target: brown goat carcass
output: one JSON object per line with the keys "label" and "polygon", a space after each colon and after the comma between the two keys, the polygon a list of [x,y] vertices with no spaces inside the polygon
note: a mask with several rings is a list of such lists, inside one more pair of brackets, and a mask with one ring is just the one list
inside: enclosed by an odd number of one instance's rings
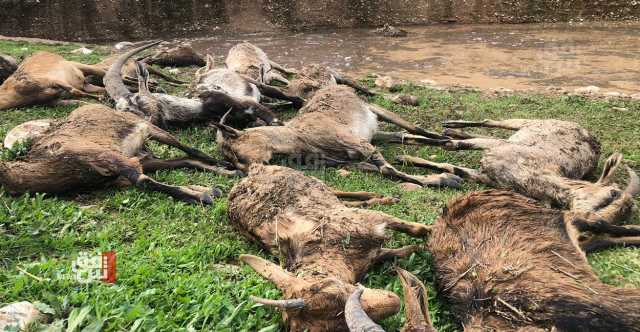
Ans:
{"label": "brown goat carcass", "polygon": [[[640,226],[626,226],[594,225],[569,212],[542,207],[538,202],[514,192],[491,190],[470,194],[451,202],[433,227],[428,245],[434,259],[436,279],[442,296],[446,298],[466,331],[640,331],[640,289],[618,288],[602,283],[589,265],[584,251],[619,245],[640,245]],[[583,238],[582,234],[587,231],[598,234],[597,238]]]}
{"label": "brown goat carcass", "polygon": [[[640,291],[636,289],[619,289],[601,282],[588,263],[583,248],[592,248],[597,241],[602,249],[604,241],[612,245],[622,243],[639,244],[640,228],[632,226],[591,227],[590,223],[571,213],[545,208],[533,200],[512,192],[494,190],[470,194],[451,203],[436,223],[429,240],[429,248],[434,257],[436,277],[444,297],[448,299],[467,331],[528,331],[533,329],[567,331],[640,331]],[[580,235],[586,231],[602,234],[605,238],[583,240]]]}
{"label": "brown goat carcass", "polygon": [[400,160],[418,166],[441,170],[496,187],[513,190],[529,197],[537,199],[556,207],[566,208],[588,219],[602,219],[612,223],[626,218],[634,205],[634,197],[640,193],[640,180],[635,172],[627,167],[630,179],[626,189],[620,189],[614,182],[615,171],[622,161],[622,156],[616,153],[608,159],[599,180],[594,183],[582,180],[596,169],[600,153],[600,144],[587,130],[572,122],[553,120],[535,120],[513,119],[501,121],[484,120],[479,122],[459,121],[448,121],[444,123],[445,127],[454,128],[476,126],[517,130],[509,139],[482,137],[475,137],[451,130],[444,132],[450,136],[456,136],[464,139],[443,142],[445,149],[458,150],[466,150],[475,149],[484,151],[480,171],[448,164],[436,163],[410,156],[401,157]]}
{"label": "brown goat carcass", "polygon": [[[386,161],[380,152],[370,143],[374,138],[381,139],[377,131],[379,118],[420,134],[430,134],[424,130],[408,123],[392,113],[369,104],[361,100],[350,87],[342,86],[333,86],[321,90],[300,110],[300,114],[282,126],[250,128],[243,131],[236,130],[223,124],[218,124],[218,144],[222,154],[240,170],[246,171],[250,165],[268,163],[275,155],[284,155],[331,166],[348,165],[368,171],[380,172],[386,176],[422,185],[443,186],[458,186],[460,179],[452,174],[440,174],[425,176],[409,175],[396,169]],[[407,135],[406,142],[412,141],[418,143],[439,144],[442,140],[414,135]],[[394,141],[392,136],[388,141]]]}
{"label": "brown goat carcass", "polygon": [[150,65],[157,65],[167,67],[181,67],[196,66],[201,67],[206,65],[205,58],[194,50],[190,45],[179,45],[178,46],[166,49],[162,49],[151,55],[138,59],[138,61],[141,61]]}
{"label": "brown goat carcass", "polygon": [[248,105],[221,91],[215,90],[209,91],[203,100],[180,97],[159,93],[150,93],[148,85],[148,73],[144,64],[137,62],[139,87],[137,93],[130,92],[120,74],[123,66],[134,55],[159,43],[155,42],[131,50],[121,55],[106,74],[104,81],[108,94],[116,103],[116,110],[133,113],[161,127],[176,126],[181,126],[210,121],[218,121],[230,108],[238,118],[245,116],[252,121],[260,119],[269,124],[278,124],[277,118],[267,107],[252,105],[248,106],[256,106],[254,112],[245,112]]}
{"label": "brown goat carcass", "polygon": [[[283,316],[289,331],[347,331],[347,326],[342,312],[349,296],[356,288],[355,283],[363,278],[370,267],[375,263],[395,257],[405,257],[417,250],[417,246],[409,246],[397,249],[381,248],[386,239],[385,232],[387,228],[403,232],[420,238],[428,232],[430,226],[404,221],[381,212],[355,208],[360,202],[346,206],[338,197],[363,199],[367,202],[376,196],[369,193],[335,192],[318,179],[305,176],[302,172],[279,166],[252,165],[248,176],[236,185],[229,194],[229,216],[231,224],[248,238],[255,241],[271,253],[281,257],[284,268],[256,256],[242,255],[241,260],[251,266],[254,270],[275,283],[284,293],[285,300],[271,300],[254,298],[257,302],[278,307],[283,310]],[[364,310],[375,319],[382,319],[396,313],[400,306],[399,299],[394,293],[382,290],[366,289],[362,297]],[[384,198],[377,199],[384,202]]]}
{"label": "brown goat carcass", "polygon": [[1,54],[0,55],[0,84],[1,84],[16,71],[18,67],[18,63],[17,62],[13,57],[7,55]]}
{"label": "brown goat carcass", "polygon": [[85,75],[94,75],[102,78],[106,73],[99,67],[66,60],[59,55],[47,52],[36,52],[22,62],[15,72],[0,85],[0,110],[29,105],[53,103],[70,96],[77,97],[86,97],[99,98],[91,93],[104,93],[104,88],[93,85],[87,82]]}
{"label": "brown goat carcass", "polygon": [[[60,194],[116,184],[131,185],[141,188],[162,192],[181,200],[208,204],[212,202],[212,195],[220,195],[218,190],[196,186],[181,187],[168,185],[157,182],[144,174],[155,170],[179,168],[193,168],[215,172],[219,174],[232,175],[237,173],[222,168],[218,162],[200,151],[183,144],[166,132],[134,115],[116,111],[101,105],[88,105],[76,109],[64,120],[54,121],[44,130],[37,126],[31,131],[27,127],[26,134],[17,135],[32,139],[31,147],[26,156],[16,161],[0,161],[0,183],[10,194],[19,194],[29,192]],[[190,157],[172,160],[163,160],[155,158],[145,146],[148,139],[177,148],[185,152]]]}
{"label": "brown goat carcass", "polygon": [[295,71],[286,68],[270,60],[264,51],[251,43],[245,42],[236,45],[231,48],[225,61],[227,68],[252,79],[264,83],[271,84],[274,80],[288,85],[289,81],[282,74],[295,74]]}

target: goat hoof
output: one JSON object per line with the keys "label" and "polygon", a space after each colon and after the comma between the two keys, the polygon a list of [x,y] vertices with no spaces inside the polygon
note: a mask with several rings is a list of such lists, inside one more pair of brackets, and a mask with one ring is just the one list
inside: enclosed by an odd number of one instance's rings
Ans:
{"label": "goat hoof", "polygon": [[212,187],[210,191],[212,192],[209,194],[215,198],[223,197],[222,196],[223,194],[221,190],[215,187]]}
{"label": "goat hoof", "polygon": [[444,173],[441,175],[440,182],[440,186],[444,187],[459,188],[462,186],[463,179],[462,178],[458,176],[453,174]]}
{"label": "goat hoof", "polygon": [[207,193],[203,193],[200,199],[200,203],[204,204],[205,205],[209,205],[213,204],[213,198]]}

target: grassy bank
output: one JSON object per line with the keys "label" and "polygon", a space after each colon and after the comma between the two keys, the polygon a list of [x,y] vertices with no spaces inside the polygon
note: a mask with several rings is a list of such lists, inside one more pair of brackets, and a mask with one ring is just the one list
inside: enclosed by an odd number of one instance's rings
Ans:
{"label": "grassy bank", "polygon": [[[269,257],[255,245],[242,237],[229,226],[226,216],[227,206],[224,198],[209,207],[195,206],[176,201],[162,194],[144,192],[134,189],[109,189],[66,197],[52,197],[41,195],[9,196],[0,190],[0,305],[16,301],[25,300],[46,304],[52,313],[51,320],[60,325],[75,322],[89,331],[181,331],[277,331],[281,330],[280,315],[276,310],[257,305],[248,300],[249,294],[278,299],[280,293],[274,286],[237,260],[240,254],[247,253]],[[578,122],[593,132],[603,143],[603,158],[615,151],[622,152],[636,170],[640,169],[640,102],[591,100],[580,97],[510,96],[494,98],[474,92],[447,92],[406,85],[402,91],[419,97],[420,107],[399,106],[380,96],[372,101],[403,115],[411,121],[439,131],[442,119],[525,118],[554,118]],[[340,177],[334,169],[308,172],[340,190],[366,190],[401,197],[399,204],[374,208],[407,220],[431,224],[449,199],[483,187],[467,183],[462,190],[442,190],[426,188],[415,192],[401,192],[397,183],[373,174],[354,172],[347,177]],[[369,273],[363,283],[370,287],[389,289],[401,295],[401,287],[393,271],[394,264],[413,272],[430,287],[431,312],[436,326],[442,331],[460,330],[434,289],[429,253],[421,253],[408,258],[378,266]],[[620,286],[640,287],[640,249],[617,249],[591,255],[589,260],[604,282]],[[98,284],[81,285],[72,279],[71,264],[80,252],[94,253],[113,250],[118,254],[118,281],[116,285]],[[476,152],[445,152],[433,147],[381,146],[386,157],[391,161],[397,154],[411,154],[477,168],[480,155]],[[0,112],[0,139],[13,127],[25,121],[41,118],[60,118],[72,111],[72,107],[53,108],[39,106]],[[236,181],[201,172],[177,170],[160,172],[152,176],[158,180],[174,184],[198,184],[218,187],[227,193]],[[0,41],[0,52],[19,56],[43,49],[57,52],[72,59],[87,62],[97,62],[105,53],[99,52],[86,56],[69,53],[78,46],[53,46]],[[182,141],[217,156],[213,129],[201,127],[173,131]],[[388,331],[395,331],[404,323],[401,313],[383,322]],[[396,233],[388,245],[394,247],[418,242]],[[180,153],[152,144],[153,151],[164,158]],[[422,173],[426,171],[406,168],[409,172]]]}

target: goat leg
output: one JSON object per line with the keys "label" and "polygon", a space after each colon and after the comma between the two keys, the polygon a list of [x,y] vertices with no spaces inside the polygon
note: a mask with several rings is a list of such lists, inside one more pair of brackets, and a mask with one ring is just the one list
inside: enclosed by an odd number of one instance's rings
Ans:
{"label": "goat leg", "polygon": [[94,75],[102,78],[106,75],[106,71],[105,70],[93,65],[87,65],[82,63],[76,62],[70,62],[86,76]]}
{"label": "goat leg", "polygon": [[279,121],[275,114],[270,109],[259,103],[248,100],[241,100],[220,91],[208,91],[199,97],[205,101],[205,111],[210,112],[216,115],[219,113],[220,108],[224,108],[226,110],[230,108],[234,111],[239,112],[243,112],[251,117],[252,120],[260,119],[270,125],[274,125],[279,124]]}
{"label": "goat leg", "polygon": [[160,143],[168,145],[176,148],[184,152],[188,155],[198,160],[200,160],[210,164],[225,167],[229,164],[214,159],[203,152],[199,150],[185,145],[178,141],[175,137],[163,130],[155,126],[151,125],[150,138]]}
{"label": "goat leg", "polygon": [[449,140],[444,144],[443,148],[447,150],[483,150],[505,144],[508,144],[508,142],[502,139],[486,138],[471,138],[473,139],[457,140]]}
{"label": "goat leg", "polygon": [[378,152],[376,152],[371,159],[372,164],[378,167],[379,171],[385,176],[398,179],[405,181],[410,182],[423,186],[448,187],[459,188],[461,185],[462,179],[456,175],[447,173],[437,174],[425,176],[410,175],[398,170],[385,160],[383,156]]}
{"label": "goat leg", "polygon": [[213,172],[213,173],[224,176],[242,176],[242,172],[235,170],[228,170],[222,167],[210,165],[195,159],[187,158],[183,158],[168,160],[159,159],[150,157],[141,160],[141,162],[145,173],[168,169],[169,170],[183,168],[200,170]]}
{"label": "goat leg", "polygon": [[580,246],[585,253],[591,253],[597,251],[619,246],[640,246],[640,236],[631,236],[629,237],[614,237],[598,238],[581,243],[580,242]]}
{"label": "goat leg", "polygon": [[623,226],[613,225],[609,223],[604,220],[588,221],[583,219],[577,218],[572,220],[572,224],[578,231],[583,232],[588,231],[597,234],[607,234],[618,237],[631,237],[640,236],[640,226]]}
{"label": "goat leg", "polygon": [[375,224],[380,224],[385,226],[386,228],[407,234],[413,237],[422,238],[431,233],[432,226],[425,225],[420,223],[406,221],[379,211],[367,210],[360,210],[363,219]]}
{"label": "goat leg", "polygon": [[83,91],[89,93],[97,93],[104,94],[106,93],[106,89],[104,87],[100,87],[89,83],[85,83],[83,87]]}
{"label": "goat leg", "polygon": [[381,108],[375,105],[369,104],[369,110],[374,113],[382,120],[386,122],[391,123],[399,127],[408,131],[413,134],[419,135],[430,138],[437,139],[447,139],[447,137],[440,135],[436,133],[427,131],[403,119],[396,114],[387,110]]}
{"label": "goat leg", "polygon": [[147,70],[152,74],[161,78],[171,85],[176,86],[181,86],[188,83],[171,77],[156,69],[150,66],[147,66]]}
{"label": "goat leg", "polygon": [[462,178],[467,178],[477,182],[489,185],[493,185],[493,182],[490,178],[478,171],[473,169],[457,166],[446,163],[437,163],[413,156],[404,155],[395,157],[400,162],[417,167],[425,168],[454,174]]}
{"label": "goat leg", "polygon": [[376,258],[374,259],[376,263],[380,263],[389,260],[397,258],[407,258],[412,254],[420,249],[420,246],[416,245],[411,245],[395,249],[382,248]]}
{"label": "goat leg", "polygon": [[303,107],[305,100],[298,96],[290,95],[286,93],[279,88],[272,86],[270,86],[252,79],[249,77],[243,75],[242,77],[248,82],[255,85],[259,89],[260,93],[268,97],[276,99],[290,101],[296,109]]}
{"label": "goat leg", "polygon": [[487,136],[477,135],[470,134],[462,131],[449,128],[445,128],[443,132],[444,135],[451,138],[456,139],[463,140],[477,138],[491,138]]}
{"label": "goat leg", "polygon": [[371,192],[352,192],[336,191],[334,190],[333,192],[338,198],[343,199],[353,199],[357,201],[351,201],[343,202],[344,206],[355,207],[367,207],[378,204],[379,205],[389,205],[397,203],[398,199],[391,197],[385,197],[379,194]]}
{"label": "goat leg", "polygon": [[288,75],[296,75],[297,73],[297,71],[290,69],[286,68],[283,66],[271,60],[269,62],[272,68],[281,72]]}
{"label": "goat leg", "polygon": [[154,191],[162,192],[177,199],[187,202],[194,203],[199,203],[208,205],[213,203],[212,194],[216,197],[221,196],[221,192],[217,189],[213,189],[210,194],[206,188],[193,186],[189,187],[185,187],[173,186],[158,182],[140,172],[134,168],[128,167],[124,167],[119,172],[121,176],[126,178],[137,187]]}
{"label": "goat leg", "polygon": [[451,120],[442,122],[445,128],[459,128],[476,127],[495,128],[511,130],[519,130],[525,126],[533,120],[515,119],[511,119],[509,120],[496,121],[492,120],[473,121],[457,120]]}
{"label": "goat leg", "polygon": [[410,134],[402,132],[391,132],[379,131],[374,134],[373,141],[375,143],[397,143],[407,145],[425,145],[442,146],[450,140],[444,139],[437,139],[429,138],[422,136]]}
{"label": "goat leg", "polygon": [[357,82],[357,81],[349,77],[330,69],[329,70],[330,72],[335,79],[338,84],[344,85],[348,86],[361,93],[368,96],[373,96],[377,94],[373,92]]}

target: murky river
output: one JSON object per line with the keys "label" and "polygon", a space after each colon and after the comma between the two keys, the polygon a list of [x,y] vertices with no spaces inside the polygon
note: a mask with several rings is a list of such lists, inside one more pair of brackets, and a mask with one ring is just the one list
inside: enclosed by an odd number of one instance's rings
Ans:
{"label": "murky river", "polygon": [[221,61],[230,47],[241,41],[249,41],[261,47],[276,61],[295,68],[308,63],[321,63],[355,75],[364,75],[372,72],[415,81],[432,80],[442,85],[465,85],[488,89],[505,88],[517,90],[543,90],[549,87],[561,87],[569,89],[593,85],[608,91],[631,93],[640,93],[640,23],[623,22],[619,23],[582,23],[503,25],[453,25],[404,28],[410,32],[407,38],[389,38],[376,35],[372,30],[353,29],[307,33],[270,33],[235,35],[221,35],[211,38],[194,40],[193,44],[198,50],[215,54]]}

